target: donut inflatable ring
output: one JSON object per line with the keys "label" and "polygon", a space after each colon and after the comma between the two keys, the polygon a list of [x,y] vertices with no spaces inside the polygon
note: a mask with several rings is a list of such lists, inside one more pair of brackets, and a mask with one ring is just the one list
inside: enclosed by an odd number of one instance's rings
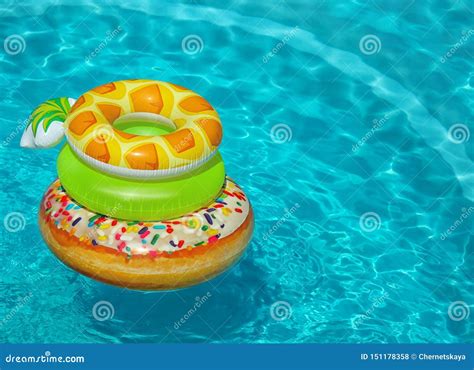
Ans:
{"label": "donut inflatable ring", "polygon": [[39,225],[44,239],[54,254],[67,265],[85,275],[100,281],[127,288],[145,290],[166,290],[186,287],[206,281],[232,266],[244,252],[252,236],[254,220],[252,208],[246,195],[236,182],[227,176],[218,148],[222,138],[222,127],[217,113],[206,100],[190,90],[170,83],[148,80],[128,80],[110,83],[94,88],[77,99],[59,98],[48,100],[34,110],[21,140],[22,147],[47,148],[56,145],[65,136],[67,140],[58,157],[58,178],[49,186],[42,200],[39,215]]}

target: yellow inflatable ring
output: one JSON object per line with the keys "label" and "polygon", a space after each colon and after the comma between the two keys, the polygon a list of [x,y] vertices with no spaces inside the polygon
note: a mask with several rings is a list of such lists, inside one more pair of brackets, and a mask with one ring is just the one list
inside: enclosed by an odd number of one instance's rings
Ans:
{"label": "yellow inflatable ring", "polygon": [[[76,154],[90,165],[104,172],[124,177],[139,178],[157,178],[177,175],[199,167],[214,155],[222,139],[222,127],[218,114],[207,100],[190,90],[171,83],[151,80],[125,80],[105,84],[89,91],[78,98],[65,119],[65,134],[70,145]],[[117,123],[128,119],[152,122],[168,127],[168,133],[160,135],[139,135],[125,132],[115,127]]]}

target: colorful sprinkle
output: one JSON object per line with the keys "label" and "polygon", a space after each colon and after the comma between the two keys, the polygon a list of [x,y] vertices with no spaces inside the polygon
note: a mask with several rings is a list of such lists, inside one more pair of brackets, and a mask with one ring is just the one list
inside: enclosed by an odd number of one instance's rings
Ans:
{"label": "colorful sprinkle", "polygon": [[211,217],[208,213],[205,213],[204,216],[209,224],[212,225],[213,223],[213,221]]}
{"label": "colorful sprinkle", "polygon": [[138,234],[142,234],[146,232],[148,229],[148,227],[145,227],[141,228],[138,232]]}
{"label": "colorful sprinkle", "polygon": [[93,217],[89,218],[89,223],[92,223],[92,225],[95,221],[96,220],[102,216],[100,215],[96,214],[98,215],[94,215]]}
{"label": "colorful sprinkle", "polygon": [[208,239],[208,243],[213,243],[217,241],[218,239],[218,235],[215,235],[213,236]]}
{"label": "colorful sprinkle", "polygon": [[202,246],[215,242],[221,238],[221,232],[233,231],[233,220],[242,220],[241,214],[246,214],[248,206],[245,196],[235,185],[232,181],[228,180],[226,185],[227,187],[220,197],[213,203],[194,212],[185,215],[181,218],[156,222],[126,221],[108,217],[104,215],[95,214],[77,204],[69,198],[57,181],[49,190],[43,201],[44,220],[55,224],[59,228],[77,237],[80,241],[115,249],[126,254],[128,259],[135,254],[148,254],[153,257],[157,256],[163,253],[171,254],[180,249],[191,250],[195,247]]}

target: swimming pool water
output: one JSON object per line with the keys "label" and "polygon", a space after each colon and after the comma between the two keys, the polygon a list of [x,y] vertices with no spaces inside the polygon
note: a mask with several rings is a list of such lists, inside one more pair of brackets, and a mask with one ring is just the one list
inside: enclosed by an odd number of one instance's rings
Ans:
{"label": "swimming pool water", "polygon": [[[246,0],[227,3],[205,1],[165,2],[94,2],[90,1],[4,2],[0,10],[0,27],[4,48],[0,55],[2,191],[0,340],[10,342],[122,343],[147,342],[405,342],[473,342],[473,273],[474,167],[473,124],[474,92],[472,6],[468,1],[390,2],[302,1],[255,2]],[[18,147],[25,118],[38,103],[55,96],[77,97],[92,87],[110,81],[137,77],[170,81],[189,87],[208,99],[221,114],[225,136],[221,148],[228,174],[242,185],[252,201],[256,217],[255,235],[246,253],[237,266],[205,284],[173,292],[141,292],[120,289],[93,281],[60,264],[41,239],[36,220],[39,200],[56,175],[55,163],[59,149],[32,151]]]}

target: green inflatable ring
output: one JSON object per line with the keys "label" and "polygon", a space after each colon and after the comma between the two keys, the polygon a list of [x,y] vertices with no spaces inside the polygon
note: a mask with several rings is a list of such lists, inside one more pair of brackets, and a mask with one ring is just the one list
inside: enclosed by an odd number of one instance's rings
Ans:
{"label": "green inflatable ring", "polygon": [[120,219],[150,221],[172,219],[194,211],[213,201],[221,193],[225,178],[225,170],[223,161],[219,152],[205,164],[199,168],[177,177],[155,181],[142,181],[121,178],[105,174],[88,166],[75,155],[69,146],[65,145],[61,151],[57,163],[57,169],[60,180],[67,193],[80,204],[94,212]]}

